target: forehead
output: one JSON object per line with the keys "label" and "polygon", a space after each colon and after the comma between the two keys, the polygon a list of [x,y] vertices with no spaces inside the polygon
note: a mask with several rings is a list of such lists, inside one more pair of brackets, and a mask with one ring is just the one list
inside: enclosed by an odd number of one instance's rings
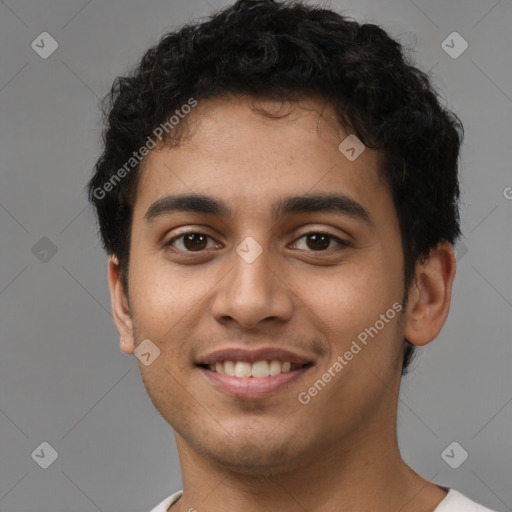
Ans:
{"label": "forehead", "polygon": [[[352,162],[339,149],[340,144],[351,134],[339,124],[332,106],[317,98],[307,98],[298,104],[239,96],[230,98],[215,98],[201,101],[187,117],[185,135],[177,147],[169,147],[150,152],[142,164],[136,198],[135,210],[140,216],[158,198],[171,193],[195,193],[223,197],[235,212],[249,207],[262,208],[270,207],[278,197],[294,194],[340,192],[359,201],[373,204],[389,194],[379,176],[380,154],[367,148]],[[273,117],[264,116],[257,109],[263,109]]]}

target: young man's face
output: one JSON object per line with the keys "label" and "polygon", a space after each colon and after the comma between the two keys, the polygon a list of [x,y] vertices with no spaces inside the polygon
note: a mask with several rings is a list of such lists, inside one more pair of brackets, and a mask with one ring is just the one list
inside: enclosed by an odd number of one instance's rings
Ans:
{"label": "young man's face", "polygon": [[[129,353],[146,338],[158,347],[161,355],[147,367],[140,362],[141,375],[152,402],[177,433],[178,446],[223,466],[243,472],[277,472],[317,460],[323,450],[340,453],[372,438],[376,439],[394,423],[401,368],[404,331],[396,309],[404,295],[403,258],[398,222],[390,192],[378,175],[378,153],[367,148],[352,162],[337,147],[349,134],[338,126],[330,106],[318,117],[325,103],[312,99],[283,119],[270,119],[252,111],[247,101],[241,97],[228,101],[217,99],[200,102],[188,119],[193,129],[179,147],[151,153],[145,161],[134,207],[129,269],[129,297],[132,320],[124,316],[125,351]],[[208,363],[208,356],[230,348],[234,352],[218,356],[225,361],[296,360],[309,366],[271,377],[228,377],[198,365]],[[290,212],[274,217],[274,206],[292,196],[336,193],[361,206],[337,210]],[[178,194],[200,194],[224,203],[231,212],[219,214],[154,209],[152,218],[146,218],[154,202]],[[241,363],[239,371],[265,371],[262,363],[254,367]],[[195,237],[181,237],[168,246],[171,239],[185,232],[198,233]],[[267,101],[261,105],[277,111],[281,104]],[[253,354],[260,349],[275,349],[283,352]],[[111,285],[120,284],[111,275]]]}

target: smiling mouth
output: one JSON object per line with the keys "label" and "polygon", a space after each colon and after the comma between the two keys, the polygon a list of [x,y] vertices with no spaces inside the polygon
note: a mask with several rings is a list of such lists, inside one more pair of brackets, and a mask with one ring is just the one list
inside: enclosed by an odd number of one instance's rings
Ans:
{"label": "smiling mouth", "polygon": [[293,364],[287,361],[271,360],[263,360],[254,362],[225,360],[227,361],[219,361],[212,364],[198,364],[198,366],[216,373],[227,375],[232,377],[247,378],[252,377],[256,379],[270,377],[284,373],[288,373],[308,367],[312,366],[313,362],[301,365]]}

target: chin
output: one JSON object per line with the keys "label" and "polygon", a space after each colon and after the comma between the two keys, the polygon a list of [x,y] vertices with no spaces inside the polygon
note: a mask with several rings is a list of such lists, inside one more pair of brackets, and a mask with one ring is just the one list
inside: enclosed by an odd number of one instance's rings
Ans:
{"label": "chin", "polygon": [[232,438],[228,438],[225,443],[216,443],[214,447],[204,447],[201,454],[222,468],[241,474],[255,476],[263,476],[278,475],[289,471],[294,467],[298,467],[301,458],[300,449],[291,437],[287,443],[275,440],[271,445],[267,436],[262,434],[259,442],[254,441],[255,436],[249,441]]}

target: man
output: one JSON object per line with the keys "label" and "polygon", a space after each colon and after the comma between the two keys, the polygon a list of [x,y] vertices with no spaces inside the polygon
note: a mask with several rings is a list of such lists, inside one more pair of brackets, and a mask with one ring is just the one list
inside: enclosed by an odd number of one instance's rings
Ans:
{"label": "man", "polygon": [[459,232],[457,165],[464,130],[456,115],[441,107],[426,75],[408,63],[399,44],[374,24],[361,25],[329,10],[298,4],[242,0],[205,21],[166,35],[156,47],[150,49],[130,76],[117,78],[111,92],[103,151],[89,185],[90,198],[97,211],[103,243],[109,255],[108,270],[114,320],[124,353],[138,355],[143,382],[155,407],[175,431],[184,489],[166,498],[152,512],[358,511],[429,512],[489,511],[453,489],[432,484],[407,466],[400,456],[396,435],[396,413],[400,382],[416,346],[423,346],[435,339],[447,318],[456,266],[453,247]]}

